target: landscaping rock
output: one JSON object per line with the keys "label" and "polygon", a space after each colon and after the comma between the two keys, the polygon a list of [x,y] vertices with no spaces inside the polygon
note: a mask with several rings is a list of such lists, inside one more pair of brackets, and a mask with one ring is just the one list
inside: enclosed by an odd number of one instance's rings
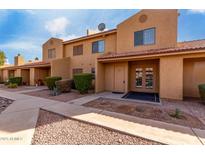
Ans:
{"label": "landscaping rock", "polygon": [[70,119],[60,115],[49,112],[44,110],[40,110],[39,118],[37,124],[32,142],[32,144],[73,144],[71,145],[76,144],[76,145],[83,144],[107,144],[146,144],[144,145],[151,144],[160,144],[160,143],[139,137],[137,137],[118,132],[113,130],[104,128],[99,126],[93,125],[75,120]]}
{"label": "landscaping rock", "polygon": [[12,105],[13,100],[8,99],[6,98],[0,97],[0,113],[4,111],[11,103]]}

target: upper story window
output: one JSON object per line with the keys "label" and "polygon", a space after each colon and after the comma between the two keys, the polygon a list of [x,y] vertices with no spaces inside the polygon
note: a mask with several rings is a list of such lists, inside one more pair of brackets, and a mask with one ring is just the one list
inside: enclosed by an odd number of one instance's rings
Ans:
{"label": "upper story window", "polygon": [[81,44],[82,45],[73,46],[73,56],[78,55],[82,55],[83,53],[83,45]]}
{"label": "upper story window", "polygon": [[100,40],[100,41],[93,42],[92,45],[92,53],[100,53],[104,52],[105,48],[105,44],[104,40]]}
{"label": "upper story window", "polygon": [[140,31],[138,31],[134,33],[134,45],[136,46],[143,45],[147,45],[154,44],[155,42],[155,28],[149,28],[151,29],[147,29]]}
{"label": "upper story window", "polygon": [[48,49],[48,57],[49,59],[56,58],[56,52],[55,48],[51,49]]}

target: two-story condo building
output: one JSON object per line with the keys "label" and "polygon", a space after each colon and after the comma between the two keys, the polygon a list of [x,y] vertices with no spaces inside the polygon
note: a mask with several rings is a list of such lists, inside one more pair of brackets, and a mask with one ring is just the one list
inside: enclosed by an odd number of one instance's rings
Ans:
{"label": "two-story condo building", "polygon": [[181,100],[185,97],[199,97],[198,84],[205,83],[205,40],[199,40],[184,42],[177,42],[177,34],[178,18],[179,14],[177,10],[141,10],[141,11],[117,25],[116,29],[101,32],[66,41],[56,38],[52,38],[43,44],[43,50],[42,54],[43,59],[41,62],[23,63],[19,55],[16,57],[16,61],[14,66],[5,67],[1,69],[1,76],[4,81],[13,73],[16,76],[23,76],[23,80],[29,84],[34,85],[36,80],[43,79],[47,76],[62,76],[60,77],[71,79],[75,73],[88,72],[95,73],[95,92],[109,91],[126,93],[130,91],[153,93],[158,93],[160,98],[164,98]]}

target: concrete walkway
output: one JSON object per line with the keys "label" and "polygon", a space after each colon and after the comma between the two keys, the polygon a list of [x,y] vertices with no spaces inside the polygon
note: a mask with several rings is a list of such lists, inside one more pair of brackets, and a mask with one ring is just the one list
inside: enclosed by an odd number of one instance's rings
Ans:
{"label": "concrete walkway", "polygon": [[88,96],[70,101],[65,103],[63,102],[55,101],[17,93],[8,92],[0,90],[0,96],[8,98],[15,100],[7,109],[0,114],[0,144],[30,144],[35,130],[35,126],[38,118],[39,107],[40,108],[72,118],[84,121],[120,131],[129,134],[134,135],[153,140],[166,144],[197,144],[201,145],[205,144],[205,130],[201,130],[162,122],[146,119],[139,118],[127,115],[92,108],[81,106],[83,104],[100,97],[106,96],[105,94],[93,95]]}

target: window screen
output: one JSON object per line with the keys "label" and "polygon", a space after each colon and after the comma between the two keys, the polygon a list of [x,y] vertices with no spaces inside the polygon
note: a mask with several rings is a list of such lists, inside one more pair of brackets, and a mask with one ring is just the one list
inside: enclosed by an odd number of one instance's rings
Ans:
{"label": "window screen", "polygon": [[149,28],[151,29],[147,29],[140,31],[138,31],[134,33],[134,44],[135,46],[144,45],[154,44],[155,42],[155,28]]}
{"label": "window screen", "polygon": [[104,40],[100,40],[100,41],[93,42],[92,45],[92,53],[99,53],[104,52]]}
{"label": "window screen", "polygon": [[78,46],[74,46],[73,49],[73,53],[74,57],[76,55],[82,55],[83,53],[83,45],[76,45]]}

